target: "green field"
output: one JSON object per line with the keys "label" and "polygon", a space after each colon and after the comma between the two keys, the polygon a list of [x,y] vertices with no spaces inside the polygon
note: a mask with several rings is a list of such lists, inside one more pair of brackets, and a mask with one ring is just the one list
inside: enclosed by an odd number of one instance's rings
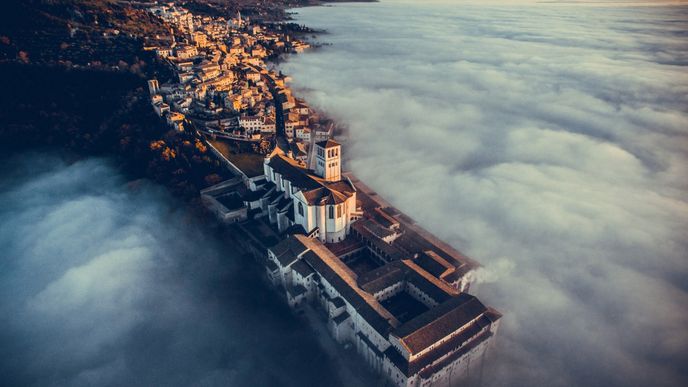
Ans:
{"label": "green field", "polygon": [[208,139],[208,142],[233,164],[249,177],[253,177],[263,175],[264,172],[263,167],[264,157],[265,156],[248,151],[240,151],[239,148],[230,141],[218,139],[216,140]]}

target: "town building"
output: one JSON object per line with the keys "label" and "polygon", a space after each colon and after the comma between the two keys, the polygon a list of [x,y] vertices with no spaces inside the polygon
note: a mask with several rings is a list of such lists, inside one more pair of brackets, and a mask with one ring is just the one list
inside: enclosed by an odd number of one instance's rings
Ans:
{"label": "town building", "polygon": [[152,96],[158,94],[160,90],[158,81],[155,79],[150,79],[152,80],[148,80],[148,81],[149,94]]}

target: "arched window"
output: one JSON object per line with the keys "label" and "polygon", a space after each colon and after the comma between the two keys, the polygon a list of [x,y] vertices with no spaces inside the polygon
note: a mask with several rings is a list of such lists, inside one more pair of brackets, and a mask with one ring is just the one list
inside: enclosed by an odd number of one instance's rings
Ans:
{"label": "arched window", "polygon": [[334,206],[330,206],[329,209],[329,217],[330,219],[334,219]]}
{"label": "arched window", "polygon": [[298,205],[298,211],[300,216],[304,216],[304,210],[303,206],[301,202],[299,202]]}

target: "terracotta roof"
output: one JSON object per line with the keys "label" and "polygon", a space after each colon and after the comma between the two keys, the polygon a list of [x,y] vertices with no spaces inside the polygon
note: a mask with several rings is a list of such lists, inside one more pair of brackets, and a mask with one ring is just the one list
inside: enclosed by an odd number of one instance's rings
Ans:
{"label": "terracotta roof", "polygon": [[373,294],[403,281],[407,282],[414,286],[440,304],[459,293],[447,284],[429,274],[413,263],[409,260],[401,260],[391,262],[383,266],[373,270],[365,274],[358,279],[358,285],[367,292]]}
{"label": "terracotta roof", "polygon": [[334,182],[329,182],[323,181],[323,184],[330,189],[336,191],[341,192],[347,194],[351,194],[356,191],[356,190],[352,183],[347,179]]}
{"label": "terracotta roof", "polygon": [[385,289],[401,281],[405,281],[406,271],[399,261],[395,261],[370,271],[359,277],[358,284],[362,289],[372,294]]}
{"label": "terracotta roof", "polygon": [[270,159],[268,165],[276,172],[291,182],[293,186],[302,190],[309,205],[341,204],[354,194],[355,189],[348,179],[336,182],[328,182],[314,175],[302,165],[296,161],[290,158],[280,154],[274,154]]}
{"label": "terracotta roof", "polygon": [[330,188],[325,186],[308,191],[303,191],[303,194],[307,201],[311,205],[327,205],[340,204],[345,202],[352,194],[349,192],[339,192]]}
{"label": "terracotta roof", "polygon": [[440,304],[448,299],[452,296],[458,294],[458,291],[445,282],[433,276],[409,260],[404,260],[401,262],[410,269],[407,275],[407,281],[427,295],[436,302]]}
{"label": "terracotta roof", "polygon": [[422,377],[426,377],[431,374],[442,368],[471,350],[489,338],[492,334],[490,330],[486,328],[490,325],[490,321],[486,316],[482,316],[466,328],[459,334],[446,341],[435,348],[410,362],[404,358],[401,354],[392,347],[390,347],[383,353],[398,369],[408,377],[419,372]]}
{"label": "terracotta roof", "polygon": [[481,324],[476,324],[461,334],[451,340],[460,343],[461,347],[432,365],[423,369],[420,373],[421,378],[427,379],[440,370],[446,367],[457,359],[463,356],[493,336],[493,333],[489,330],[484,330],[479,335],[472,337],[476,330],[481,328]]}
{"label": "terracotta roof", "polygon": [[357,275],[320,242],[300,235],[295,235],[294,238],[298,238],[311,250],[303,255],[303,259],[324,279],[333,286],[336,290],[363,318],[369,325],[384,337],[388,334],[390,329],[399,325],[399,321],[390,313],[371,295],[358,287],[356,283]]}
{"label": "terracotta roof", "polygon": [[394,244],[389,244],[378,237],[367,228],[364,222],[359,221],[353,222],[351,227],[365,240],[373,244],[375,248],[381,251],[385,257],[385,259],[391,261],[401,259],[408,256],[404,251],[400,249]]}
{"label": "terracotta roof", "polygon": [[487,309],[477,298],[466,293],[463,293],[458,296],[454,297],[407,322],[395,330],[393,334],[399,338],[412,354],[416,354],[422,351],[481,316]]}
{"label": "terracotta roof", "polygon": [[333,140],[329,139],[325,141],[322,141],[318,142],[315,144],[323,148],[330,148],[338,146],[340,146],[340,144]]}
{"label": "terracotta roof", "polygon": [[276,154],[271,157],[268,164],[273,170],[281,175],[292,183],[292,185],[305,190],[319,188],[321,185],[315,177],[309,174],[307,169],[297,162],[281,154]]}
{"label": "terracotta roof", "polygon": [[304,148],[303,144],[295,142],[291,142],[290,145],[291,152],[295,155],[300,156],[306,156],[307,154]]}
{"label": "terracotta roof", "polygon": [[384,227],[377,223],[369,219],[361,219],[356,223],[359,223],[359,227],[365,227],[369,231],[376,237],[382,239],[391,236],[395,234],[395,232],[389,229]]}
{"label": "terracotta roof", "polygon": [[421,253],[418,256],[414,261],[416,264],[433,275],[438,278],[444,278],[455,271],[455,267],[433,251],[429,250]]}

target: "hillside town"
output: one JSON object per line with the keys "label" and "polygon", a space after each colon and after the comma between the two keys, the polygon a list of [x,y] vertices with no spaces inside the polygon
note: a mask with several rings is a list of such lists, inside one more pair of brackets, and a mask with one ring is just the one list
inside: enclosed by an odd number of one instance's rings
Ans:
{"label": "hillside town", "polygon": [[288,77],[278,71],[271,60],[283,54],[303,52],[310,44],[280,30],[280,25],[255,22],[238,14],[229,18],[194,15],[188,10],[170,3],[151,6],[148,11],[170,26],[169,36],[159,38],[160,45],[147,47],[173,70],[174,78],[164,82],[158,79],[147,80],[152,108],[173,130],[194,133],[235,176],[201,191],[202,202],[220,221],[241,233],[240,241],[264,267],[267,279],[284,293],[286,302],[295,310],[319,316],[337,343],[354,347],[363,360],[391,386],[453,386],[479,373],[499,326],[501,314],[468,293],[480,264],[433,236],[342,167],[342,145],[333,138],[335,126],[290,91]]}
{"label": "hillside town", "polygon": [[332,125],[323,125],[319,116],[301,99],[295,98],[287,86],[288,78],[268,66],[270,59],[285,53],[298,53],[310,47],[306,42],[293,38],[291,34],[277,30],[273,31],[242,17],[240,13],[228,20],[222,17],[194,16],[188,10],[171,4],[152,7],[149,11],[171,26],[168,44],[147,48],[172,67],[177,79],[161,85],[157,79],[149,80],[149,89],[153,106],[157,114],[166,118],[171,126],[183,132],[185,125],[193,124],[193,129],[215,138],[252,142],[265,152],[270,148],[269,143],[274,141],[279,130],[289,142],[303,143],[307,148],[312,140],[327,139],[332,135]]}

